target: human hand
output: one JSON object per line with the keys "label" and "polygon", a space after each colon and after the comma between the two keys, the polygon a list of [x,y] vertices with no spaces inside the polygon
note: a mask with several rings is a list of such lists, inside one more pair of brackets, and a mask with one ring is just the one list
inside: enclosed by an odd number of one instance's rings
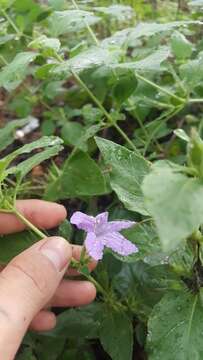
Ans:
{"label": "human hand", "polygon": [[[56,317],[48,308],[52,306],[56,307],[79,306],[87,304],[94,300],[96,293],[95,287],[89,281],[75,281],[62,279],[65,274],[72,275],[77,275],[75,270],[71,269],[67,270],[71,257],[79,260],[81,248],[78,246],[71,246],[65,239],[58,237],[52,237],[41,240],[25,251],[13,259],[0,273],[0,350],[1,360],[13,360],[23,338],[29,326],[34,330],[40,331],[52,329],[56,323]],[[53,203],[37,200],[21,200],[17,202],[17,209],[31,222],[37,227],[49,229],[56,226],[66,218],[66,211],[63,206]],[[25,227],[14,215],[1,213],[0,216],[0,233],[5,234],[22,231]],[[89,268],[93,269],[96,264],[92,263]]]}

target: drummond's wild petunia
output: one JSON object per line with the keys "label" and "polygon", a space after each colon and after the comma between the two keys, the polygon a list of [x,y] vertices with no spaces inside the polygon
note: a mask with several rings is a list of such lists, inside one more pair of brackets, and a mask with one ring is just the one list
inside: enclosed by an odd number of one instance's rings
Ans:
{"label": "drummond's wild petunia", "polygon": [[72,216],[70,220],[71,223],[77,226],[78,229],[81,229],[87,232],[87,236],[85,240],[85,247],[88,253],[93,259],[98,260],[102,259],[103,253],[105,247],[109,248],[120,255],[127,256],[138,251],[138,248],[131,242],[118,232],[131,227],[136,223],[134,222],[125,220],[119,221],[108,221],[108,212],[101,213],[95,217],[87,215],[81,212],[75,212]]}

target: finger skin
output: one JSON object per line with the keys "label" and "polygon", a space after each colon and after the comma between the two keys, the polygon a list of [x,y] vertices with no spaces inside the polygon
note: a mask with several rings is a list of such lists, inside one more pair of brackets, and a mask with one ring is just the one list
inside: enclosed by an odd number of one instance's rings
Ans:
{"label": "finger skin", "polygon": [[[49,229],[57,226],[66,218],[67,214],[66,210],[63,206],[56,203],[44,201],[36,199],[32,199],[28,200],[17,200],[17,208],[22,214],[26,218],[37,227],[40,228]],[[1,234],[7,234],[15,232],[20,232],[26,228],[24,224],[14,215],[10,214],[0,213],[0,230]]]}
{"label": "finger skin", "polygon": [[30,329],[36,331],[41,332],[45,331],[49,331],[53,329],[56,325],[56,317],[54,313],[50,311],[44,310],[42,310],[37,314],[33,320],[30,325]]}
{"label": "finger skin", "polygon": [[86,305],[90,303],[95,299],[96,295],[96,291],[95,286],[91,283],[87,281],[86,281],[85,281],[63,280],[60,284],[55,294],[52,299],[51,304],[51,306],[58,307],[62,307],[81,306]]}
{"label": "finger skin", "polygon": [[[17,350],[32,320],[53,296],[66,270],[65,266],[62,271],[58,271],[50,259],[46,257],[42,251],[49,240],[53,243],[53,239],[43,239],[13,259],[0,274],[0,318],[0,354],[4,354],[3,360],[13,360]],[[70,261],[72,256],[72,248],[66,240],[62,239],[63,249],[63,255],[67,260],[67,266]]]}

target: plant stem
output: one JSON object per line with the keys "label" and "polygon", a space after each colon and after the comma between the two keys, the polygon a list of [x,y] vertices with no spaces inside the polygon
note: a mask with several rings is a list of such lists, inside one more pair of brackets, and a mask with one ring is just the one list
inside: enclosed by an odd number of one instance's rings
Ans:
{"label": "plant stem", "polygon": [[[96,36],[91,28],[87,22],[85,18],[82,20],[84,21],[88,31],[90,35],[96,46],[99,46],[99,42]],[[80,9],[75,0],[71,0],[74,7],[78,10],[80,10]]]}
{"label": "plant stem", "polygon": [[103,113],[107,119],[110,125],[114,126],[115,128],[125,140],[129,145],[136,153],[138,152],[136,147],[133,143],[124,132],[113,119],[109,113],[106,110],[101,103],[95,96],[92,92],[86,85],[80,77],[72,70],[71,72],[77,81],[81,86],[88,94],[90,97],[98,107]]}
{"label": "plant stem", "polygon": [[182,103],[185,103],[186,101],[186,100],[172,93],[168,90],[164,88],[149,80],[142,76],[137,73],[136,72],[136,77],[141,80],[147,83],[155,88],[160,91],[165,93],[170,96]]}
{"label": "plant stem", "polygon": [[41,238],[43,239],[47,236],[45,234],[36,227],[28,220],[15,208],[13,208],[11,212],[17,216],[24,224],[28,227],[37,235]]}
{"label": "plant stem", "polygon": [[23,35],[22,34],[11,18],[4,9],[1,9],[1,11],[3,15],[7,20],[12,27],[19,36]]}
{"label": "plant stem", "polygon": [[203,98],[198,98],[194,99],[189,99],[189,103],[202,103],[203,102]]}

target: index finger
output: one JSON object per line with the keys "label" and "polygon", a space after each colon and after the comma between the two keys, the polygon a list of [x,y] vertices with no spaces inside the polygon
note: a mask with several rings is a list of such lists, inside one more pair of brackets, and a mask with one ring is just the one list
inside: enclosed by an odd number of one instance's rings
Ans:
{"label": "index finger", "polygon": [[[34,225],[39,228],[44,229],[49,229],[57,226],[66,218],[67,214],[66,210],[63,206],[56,203],[35,199],[28,200],[18,200],[16,204],[18,209],[20,213]],[[15,215],[3,213],[0,213],[0,234],[7,234],[15,232],[19,232],[25,229],[26,227]]]}

